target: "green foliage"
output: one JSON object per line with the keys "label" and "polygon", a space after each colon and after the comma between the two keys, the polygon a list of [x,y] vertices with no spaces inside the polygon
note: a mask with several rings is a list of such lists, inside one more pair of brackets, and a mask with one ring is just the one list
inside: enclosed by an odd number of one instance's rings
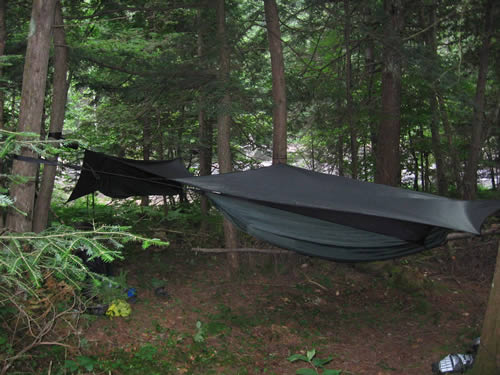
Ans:
{"label": "green foliage", "polygon": [[79,356],[74,360],[66,360],[64,366],[65,369],[71,373],[76,373],[81,370],[85,370],[87,372],[92,372],[98,363],[96,359],[92,357],[84,356]]}
{"label": "green foliage", "polygon": [[194,335],[193,336],[193,340],[197,343],[203,343],[205,340],[204,333],[205,335],[205,330],[203,326],[201,321],[197,321],[196,324],[196,331]]}
{"label": "green foliage", "polygon": [[[85,312],[85,301],[80,292],[89,281],[95,285],[108,285],[112,283],[123,286],[125,277],[124,273],[114,282],[101,275],[91,273],[77,252],[83,252],[88,260],[98,259],[107,262],[122,258],[121,250],[124,244],[130,241],[146,241],[147,239],[130,233],[121,227],[101,227],[86,231],[79,231],[69,227],[57,226],[39,234],[28,233],[16,234],[5,234],[0,237],[0,246],[2,250],[2,257],[0,261],[0,320],[7,326],[15,328],[7,333],[8,341],[0,344],[0,356],[4,369],[10,368],[14,362],[22,358],[26,352],[38,346],[44,338],[55,326],[56,322],[67,324],[69,335],[76,329],[68,318]],[[122,304],[116,303],[115,315],[126,316],[131,312]],[[109,289],[120,290],[123,296],[122,287]]]}
{"label": "green foliage", "polygon": [[124,290],[125,291],[128,287],[126,279],[127,272],[120,271],[120,275],[116,276],[107,277],[103,280],[95,279],[88,282],[89,283],[88,288],[90,291],[91,296],[96,298],[100,303],[105,304],[111,304],[115,300],[123,298],[125,294]]}
{"label": "green foliage", "polygon": [[[216,76],[219,44],[216,37],[215,14],[213,8],[193,7],[191,2],[172,8],[168,3],[152,0],[129,3],[119,1],[102,4],[93,0],[89,2],[68,2],[64,7],[66,38],[71,49],[70,68],[72,78],[65,127],[71,138],[94,149],[122,156],[142,158],[147,148],[151,159],[182,157],[192,167],[197,165],[200,143],[198,135],[198,113],[203,108],[208,122],[212,124],[221,110],[229,113],[233,119],[231,146],[236,169],[256,167],[270,160],[272,141],[272,87],[268,45],[261,2],[247,1],[227,3],[227,26],[231,57],[231,79],[228,87],[221,87]],[[346,43],[351,43],[352,75],[350,85],[355,110],[352,114],[357,134],[354,140],[359,146],[359,179],[373,180],[375,168],[374,152],[377,127],[381,119],[380,105],[383,52],[385,44],[383,28],[385,17],[381,1],[366,1],[346,15],[343,2],[307,1],[279,3],[287,88],[289,159],[291,163],[331,173],[351,174],[352,153],[346,101]],[[404,71],[402,77],[401,112],[402,122],[401,151],[403,186],[432,192],[436,190],[435,151],[431,141],[430,127],[435,116],[430,98],[437,93],[444,99],[437,112],[440,135],[439,147],[444,156],[450,195],[460,195],[460,183],[451,172],[452,153],[457,152],[456,166],[461,174],[467,161],[480,48],[483,38],[484,2],[444,1],[436,10],[437,23],[430,27],[433,9],[427,1],[406,8],[404,26],[402,30]],[[6,19],[8,34],[5,56],[0,57],[2,89],[11,104],[5,103],[6,129],[13,129],[18,115],[23,59],[29,25],[29,6],[8,5]],[[486,90],[485,127],[494,130],[498,92],[498,61],[490,54]],[[486,134],[480,165],[482,171],[497,175],[498,167],[489,168],[498,158],[497,136],[493,130]],[[232,97],[232,107],[222,109],[217,105],[226,88]],[[350,41],[346,40],[345,25],[350,21]],[[435,43],[429,41],[430,31],[435,32]]]}
{"label": "green foliage", "polygon": [[145,249],[153,245],[158,246],[168,246],[169,244],[169,242],[160,240],[161,239],[152,238],[154,239],[147,239],[142,242],[142,248]]}
{"label": "green foliage", "polygon": [[139,239],[139,237],[129,233],[118,227],[103,227],[88,231],[78,231],[70,227],[60,226],[51,228],[40,234],[27,233],[21,234],[5,234],[0,237],[0,245],[3,251],[3,255],[0,261],[0,295],[3,288],[14,288],[32,295],[36,295],[36,288],[40,288],[50,274],[59,280],[63,280],[77,289],[81,288],[80,284],[87,276],[94,280],[100,277],[89,272],[83,261],[75,252],[83,251],[90,261],[94,259],[100,259],[105,262],[110,262],[122,256],[120,250],[125,242]]}
{"label": "green foliage", "polygon": [[300,361],[307,362],[312,368],[305,368],[297,369],[296,372],[297,375],[317,375],[321,374],[326,375],[339,375],[343,372],[340,370],[325,369],[325,365],[332,361],[333,357],[329,357],[325,359],[320,359],[316,357],[316,351],[317,350],[313,349],[306,352],[306,355],[300,354],[295,354],[287,358],[288,361],[293,362]]}
{"label": "green foliage", "polygon": [[165,357],[168,351],[158,345],[147,343],[142,345],[136,350],[131,353],[122,350],[112,353],[112,358],[100,358],[94,369],[104,373],[121,373],[131,375],[136,375],[149,374],[154,375],[173,374],[177,373],[177,367],[173,365],[170,361],[165,359]]}

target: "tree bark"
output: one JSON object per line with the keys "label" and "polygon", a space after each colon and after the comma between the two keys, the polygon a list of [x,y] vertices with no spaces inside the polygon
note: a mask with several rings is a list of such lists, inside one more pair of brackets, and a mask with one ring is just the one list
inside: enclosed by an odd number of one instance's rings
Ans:
{"label": "tree bark", "polygon": [[[223,96],[219,103],[217,114],[217,126],[218,132],[217,136],[218,160],[220,173],[228,173],[233,171],[230,144],[230,135],[231,119],[230,115],[231,99],[229,91],[230,57],[227,42],[225,15],[225,0],[217,0],[216,14],[217,24],[217,35],[219,46],[219,71],[218,80],[224,92]],[[223,223],[225,240],[225,247],[231,249],[238,248],[238,237],[236,227],[229,221],[225,218]],[[239,259],[238,254],[234,252],[227,253],[230,273],[235,273],[239,268]]]}
{"label": "tree bark", "polygon": [[344,0],[344,19],[345,17],[344,33],[346,53],[345,59],[346,63],[345,67],[346,71],[345,73],[346,85],[346,116],[350,133],[351,164],[351,175],[353,179],[358,179],[358,152],[359,146],[357,138],[357,129],[353,119],[353,109],[352,86],[352,73],[351,50],[351,29],[350,0]]}
{"label": "tree bark", "polygon": [[[0,57],[4,55],[5,50],[7,33],[6,32],[6,25],[5,21],[6,13],[6,8],[7,0],[0,0]],[[0,129],[4,129],[4,91],[0,89]],[[2,66],[0,64],[0,76],[2,76],[3,72]],[[0,174],[1,172],[1,159],[0,161]]]}
{"label": "tree bark", "polygon": [[459,168],[460,163],[458,154],[453,142],[453,132],[449,122],[445,103],[443,98],[439,90],[436,94],[438,105],[440,117],[443,124],[445,136],[446,138],[448,149],[450,153],[450,162],[449,169],[451,170],[453,182],[454,182],[458,195],[460,195],[461,189],[461,181],[460,177]]}
{"label": "tree bark", "polygon": [[342,130],[340,130],[339,138],[338,138],[336,146],[336,156],[338,167],[338,175],[342,177],[344,176],[344,135]]}
{"label": "tree bark", "polygon": [[[68,67],[68,49],[66,45],[64,25],[61,2],[59,0],[56,5],[54,21],[55,25],[53,37],[54,45],[54,65],[53,88],[53,96],[49,132],[49,139],[56,139],[50,134],[61,133],[63,129],[69,83],[67,79]],[[50,206],[54,185],[57,168],[56,166],[44,165],[39,192],[36,200],[34,220],[33,221],[33,231],[38,233],[46,229],[47,225]],[[51,160],[57,161],[57,156]]]}
{"label": "tree bark", "polygon": [[[5,21],[6,13],[6,8],[7,0],[0,0],[0,57],[4,55],[5,50],[7,33],[6,32],[6,25]],[[4,92],[0,86],[0,130],[4,128],[4,108],[5,96]],[[4,220],[4,211],[0,208],[0,229],[4,228],[5,225]],[[0,159],[0,175],[3,174],[3,160]],[[0,177],[0,188],[5,188],[4,179]],[[2,76],[3,72],[2,66],[0,64],[0,77]]]}
{"label": "tree bark", "polygon": [[435,93],[433,92],[430,97],[431,115],[431,130],[432,144],[433,152],[436,164],[436,176],[437,180],[438,194],[442,196],[448,196],[448,180],[446,176],[444,159],[441,144],[441,137],[439,127],[437,101]]}
{"label": "tree bark", "polygon": [[264,0],[264,6],[267,32],[269,44],[269,49],[271,57],[272,77],[273,113],[273,164],[287,164],[287,106],[284,62],[281,41],[281,36],[277,3],[275,0]]}
{"label": "tree bark", "polygon": [[[18,128],[18,132],[27,132],[40,133],[47,77],[51,33],[54,17],[54,12],[56,0],[34,0],[33,4],[23,76],[23,80]],[[23,162],[15,160],[13,164],[12,174],[24,178],[27,182],[12,184],[10,195],[15,199],[15,207],[26,214],[24,215],[14,210],[9,211],[7,219],[7,225],[10,230],[16,232],[28,232],[32,230],[35,188],[35,178],[38,168],[37,164]],[[26,148],[21,151],[21,155],[32,157],[36,155],[30,150]]]}
{"label": "tree bark", "polygon": [[[439,195],[444,196],[448,195],[448,182],[445,171],[445,166],[441,143],[439,120],[438,104],[436,96],[437,88],[435,84],[430,89],[429,97],[431,114],[431,136],[433,153],[436,164],[436,173],[438,192]],[[430,56],[431,66],[437,66],[438,62],[438,59],[436,43],[436,10],[437,6],[435,1],[433,1],[429,9],[426,7],[422,7],[422,12],[421,16],[422,20],[422,26],[429,27],[426,37],[427,46]],[[430,14],[428,22],[425,22],[426,13]]]}
{"label": "tree bark", "polygon": [[481,342],[477,356],[472,370],[470,371],[471,375],[498,374],[500,370],[500,244],[497,255],[496,265],[491,289],[480,338]]}
{"label": "tree bark", "polygon": [[[206,100],[206,96],[202,87],[200,90],[198,105],[199,104],[198,116],[199,128],[199,162],[200,166],[199,171],[200,176],[210,175],[212,171],[213,127],[207,118],[207,115],[205,110]],[[205,46],[204,39],[206,32],[205,24],[202,18],[202,11],[198,9],[198,27],[197,50],[198,57],[202,66],[205,66],[204,47]],[[200,201],[201,212],[203,217],[208,216],[209,206],[209,199],[204,195],[202,195]],[[202,221],[202,229],[205,229],[205,220]]]}
{"label": "tree bark", "polygon": [[464,176],[464,191],[463,198],[469,200],[475,198],[477,185],[477,172],[480,156],[483,137],[483,128],[485,105],[485,95],[488,67],[488,59],[493,29],[493,0],[489,0],[485,7],[485,15],[484,32],[482,46],[480,50],[479,65],[479,69],[474,104],[473,119],[470,146]]}
{"label": "tree bark", "polygon": [[400,167],[400,153],[399,149],[400,135],[401,79],[402,69],[401,54],[402,40],[400,35],[403,25],[403,6],[401,0],[384,0],[384,7],[385,14],[384,37],[383,61],[382,84],[382,117],[377,136],[376,169],[375,178],[375,182],[395,186],[399,185]]}
{"label": "tree bark", "polygon": [[413,190],[418,191],[419,189],[419,165],[418,158],[414,144],[413,140],[413,136],[410,130],[408,131],[409,147],[409,152],[411,155],[413,159],[413,163],[414,169],[412,172],[414,177],[413,178]]}
{"label": "tree bark", "polygon": [[[367,31],[365,36],[366,42],[364,57],[365,61],[365,74],[367,82],[367,88],[366,105],[369,111],[373,111],[373,88],[374,84],[376,61],[375,63],[374,41],[373,36],[374,30],[372,30],[372,15],[369,7],[365,7],[364,11],[365,27]],[[369,130],[371,146],[373,152],[376,156],[376,146],[378,126],[374,120],[369,120]]]}
{"label": "tree bark", "polygon": [[[149,161],[151,156],[152,138],[152,132],[151,125],[148,118],[146,117],[142,120],[144,121],[143,126],[142,142],[143,144],[143,160]],[[145,207],[149,206],[149,196],[141,196],[141,206]]]}

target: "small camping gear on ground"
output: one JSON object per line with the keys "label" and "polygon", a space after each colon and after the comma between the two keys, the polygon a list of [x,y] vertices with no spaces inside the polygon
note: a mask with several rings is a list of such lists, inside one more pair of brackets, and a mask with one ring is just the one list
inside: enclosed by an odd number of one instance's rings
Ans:
{"label": "small camping gear on ground", "polygon": [[471,349],[467,351],[467,354],[450,354],[446,356],[440,361],[432,364],[432,372],[435,374],[444,374],[459,373],[463,373],[472,367],[480,344],[480,338],[478,337],[472,342]]}

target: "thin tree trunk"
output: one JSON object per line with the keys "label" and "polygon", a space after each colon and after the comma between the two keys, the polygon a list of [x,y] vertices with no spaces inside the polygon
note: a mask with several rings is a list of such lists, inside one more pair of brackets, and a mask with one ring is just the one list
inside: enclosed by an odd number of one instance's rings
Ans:
{"label": "thin tree trunk", "polygon": [[459,170],[459,159],[457,151],[453,143],[453,134],[452,129],[449,122],[446,108],[443,97],[438,90],[436,93],[437,101],[438,99],[439,112],[443,126],[447,142],[448,149],[450,153],[450,157],[451,165],[449,165],[449,169],[451,170],[453,179],[458,195],[461,195],[461,182]]}
{"label": "thin tree trunk", "polygon": [[[24,68],[18,131],[40,133],[47,77],[51,35],[56,0],[33,0],[31,23]],[[11,174],[28,179],[27,182],[11,185],[11,195],[15,200],[15,207],[24,213],[23,214],[11,209],[7,218],[7,225],[10,230],[16,232],[27,232],[32,231],[35,189],[35,178],[38,168],[37,164],[22,162],[15,159]],[[22,156],[34,157],[36,155],[30,150],[26,148],[21,151]]]}
{"label": "thin tree trunk", "polygon": [[[269,49],[271,58],[272,78],[273,114],[273,165],[287,163],[287,107],[284,61],[281,40],[281,36],[279,14],[276,0],[264,0],[264,6],[267,32],[269,44]],[[278,257],[275,253],[274,257],[275,271],[277,270],[278,261]],[[313,163],[314,165],[314,140],[312,136]]]}
{"label": "thin tree trunk", "polygon": [[[366,104],[369,111],[373,111],[373,86],[375,74],[375,62],[374,43],[372,33],[368,32],[365,37],[367,41],[366,40],[365,55],[365,74],[368,80]],[[374,154],[376,154],[376,146],[377,134],[378,128],[376,123],[372,119],[369,124],[370,133],[370,137],[371,147]],[[371,13],[369,7],[365,7],[364,13],[365,19],[365,27],[369,30],[371,30],[370,25],[372,21],[371,18],[372,18]]]}
{"label": "thin tree trunk", "polygon": [[[199,161],[200,165],[199,172],[200,176],[210,175],[212,171],[212,159],[213,137],[213,125],[208,121],[205,109],[206,101],[206,97],[202,87],[200,91],[198,116],[199,128]],[[198,12],[198,27],[197,50],[198,57],[201,65],[204,65],[204,39],[206,32],[205,24],[202,18],[201,9]],[[202,216],[205,217],[208,215],[209,207],[209,199],[204,195],[202,195],[200,203]],[[202,230],[204,230],[206,226],[206,220],[203,220],[202,225]]]}
{"label": "thin tree trunk", "polygon": [[448,193],[448,181],[446,177],[445,169],[445,165],[443,156],[441,144],[441,137],[439,127],[438,115],[437,100],[435,94],[436,93],[432,93],[430,98],[431,112],[432,119],[431,120],[431,130],[432,144],[433,152],[436,164],[436,174],[438,190],[438,194],[445,197]]}
{"label": "thin tree trunk", "polygon": [[430,166],[429,159],[429,155],[428,151],[423,153],[424,157],[424,167],[423,165],[425,172],[425,187],[424,191],[426,192],[430,192],[431,187],[430,174],[430,169],[429,164]]}
{"label": "thin tree trunk", "polygon": [[[0,0],[0,57],[4,55],[6,42],[6,26],[5,21],[7,0]],[[4,92],[0,86],[0,130],[4,128],[4,105],[5,97]],[[4,219],[3,210],[0,209],[0,229],[5,226]],[[0,158],[0,174],[3,174],[3,162]],[[4,181],[0,176],[0,188],[4,188]],[[2,76],[3,72],[2,66],[0,64],[0,76]]]}
{"label": "thin tree trunk", "polygon": [[471,375],[499,374],[500,370],[500,244],[497,253],[496,265],[492,283],[491,289],[480,338],[481,342],[477,356],[473,367],[470,371]]}
{"label": "thin tree trunk", "polygon": [[[217,115],[217,127],[218,131],[217,138],[218,158],[220,173],[228,173],[233,171],[230,147],[230,135],[231,119],[230,114],[231,98],[229,92],[230,57],[227,42],[225,15],[225,0],[217,0],[216,16],[217,22],[217,34],[219,45],[219,62],[220,66],[218,79],[225,92],[219,104]],[[231,249],[236,249],[238,246],[238,238],[237,231],[233,224],[225,218],[223,224],[224,227],[225,247]],[[230,273],[234,274],[239,268],[239,255],[235,252],[229,252],[227,255]]]}
{"label": "thin tree trunk", "polygon": [[474,113],[473,117],[471,139],[466,166],[464,176],[464,199],[474,199],[476,195],[477,181],[477,172],[480,156],[482,144],[485,102],[485,95],[488,67],[488,59],[493,29],[493,1],[489,0],[485,8],[485,18],[483,42],[480,52],[479,63],[479,68],[474,105]]}
{"label": "thin tree trunk", "polygon": [[[435,87],[431,87],[430,98],[429,96],[431,115],[431,125],[430,123],[431,132],[432,150],[436,164],[436,174],[438,190],[438,194],[442,196],[446,196],[448,192],[448,182],[446,176],[444,159],[441,144],[441,137],[440,132],[438,106]],[[436,30],[437,26],[436,21],[436,1],[434,0],[431,5],[429,11],[428,7],[422,7],[421,20],[422,18],[422,26],[431,26],[425,36],[430,56],[431,66],[436,66],[438,63],[438,59],[436,43]],[[426,16],[425,12],[429,14],[429,18],[428,22],[425,22]]]}
{"label": "thin tree trunk", "polygon": [[[55,25],[53,38],[54,42],[54,65],[53,88],[53,96],[49,132],[49,139],[57,139],[57,133],[61,133],[63,129],[68,88],[67,71],[68,73],[68,51],[65,40],[65,34],[61,4],[59,0],[56,5],[55,14]],[[35,214],[33,222],[33,231],[38,233],[46,229],[54,185],[57,168],[56,166],[44,165],[39,192],[36,201],[35,210]],[[52,159],[57,162],[57,155]]]}
{"label": "thin tree trunk", "polygon": [[286,93],[284,64],[281,41],[281,36],[278,11],[277,5],[275,0],[264,0],[264,6],[269,47],[271,57],[272,77],[273,113],[273,164],[287,164],[287,122]]}
{"label": "thin tree trunk", "polygon": [[358,179],[358,152],[359,146],[357,138],[357,131],[356,126],[353,120],[353,109],[352,86],[352,73],[351,50],[351,29],[350,0],[344,0],[344,12],[345,22],[344,31],[346,54],[345,60],[346,62],[346,72],[345,76],[346,82],[346,101],[347,103],[346,114],[350,135],[351,163],[351,175],[353,179]]}
{"label": "thin tree trunk", "polygon": [[[143,160],[147,161],[150,160],[151,155],[152,137],[152,132],[151,125],[148,118],[144,116],[143,122],[144,120],[143,127],[142,137],[143,149]],[[141,196],[141,207],[145,207],[149,206],[149,196]]]}
{"label": "thin tree trunk", "polygon": [[[490,173],[490,179],[492,186],[492,190],[496,190],[496,182],[495,173],[494,162],[493,156],[490,150],[487,150],[486,153],[488,161]],[[488,147],[490,147],[489,142],[488,143]]]}
{"label": "thin tree trunk", "polygon": [[341,131],[337,144],[337,150],[338,170],[338,175],[340,176],[344,176],[344,135]]}
{"label": "thin tree trunk", "polygon": [[400,167],[400,153],[399,149],[400,137],[401,83],[402,66],[401,57],[402,40],[400,35],[403,25],[403,8],[401,0],[384,0],[385,21],[383,61],[382,84],[382,117],[377,137],[376,167],[375,182],[394,186],[399,185]]}
{"label": "thin tree trunk", "polygon": [[[213,127],[206,117],[206,112],[202,109],[200,109],[198,114],[199,118],[200,130],[200,149],[199,153],[200,163],[200,167],[199,172],[200,176],[205,176],[211,174],[212,166],[212,153],[213,131]],[[203,216],[206,216],[210,207],[208,198],[203,194],[201,197],[201,211]]]}
{"label": "thin tree trunk", "polygon": [[412,171],[414,176],[413,181],[413,190],[418,191],[419,189],[419,183],[418,185],[419,177],[419,166],[417,154],[413,143],[413,137],[410,130],[408,130],[409,147],[409,151],[412,156],[413,160],[414,170]]}
{"label": "thin tree trunk", "polygon": [[[0,57],[4,55],[5,50],[7,33],[6,32],[6,25],[5,21],[7,0],[0,0]],[[5,98],[4,95],[4,91],[0,89],[0,129],[4,129],[4,102]],[[0,63],[0,77],[3,73],[3,69]],[[1,159],[0,161],[0,174],[1,172]]]}
{"label": "thin tree trunk", "polygon": [[[161,117],[161,113],[159,108],[157,108],[156,111],[156,116],[157,124],[156,131],[157,131],[159,135],[158,150],[159,159],[164,160],[165,158],[164,136],[164,133],[162,127]],[[162,197],[163,199],[163,205],[164,213],[165,217],[168,217],[169,208],[167,198],[164,194]]]}

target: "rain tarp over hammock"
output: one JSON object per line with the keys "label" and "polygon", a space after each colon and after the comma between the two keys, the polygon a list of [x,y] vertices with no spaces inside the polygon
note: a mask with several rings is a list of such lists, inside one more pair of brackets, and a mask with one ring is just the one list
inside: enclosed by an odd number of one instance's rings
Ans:
{"label": "rain tarp over hammock", "polygon": [[175,177],[188,177],[193,176],[184,166],[180,159],[157,161],[144,161],[120,158],[86,150],[79,179],[68,201],[73,200],[91,193],[98,191],[112,198],[124,198],[132,196],[163,195],[172,195],[179,194],[182,190],[182,184],[171,180]]}
{"label": "rain tarp over hammock", "polygon": [[355,262],[381,260],[404,256],[441,245],[446,241],[447,234],[453,230],[479,234],[481,225],[486,218],[500,209],[500,201],[461,201],[403,189],[324,174],[282,164],[248,171],[209,176],[193,177],[185,168],[180,159],[168,161],[139,161],[114,157],[90,151],[86,151],[80,178],[69,200],[74,199],[98,190],[108,196],[120,198],[133,196],[178,194],[183,184],[196,188],[207,194],[219,210],[241,230],[277,246],[312,256],[317,256],[334,260]]}
{"label": "rain tarp over hammock", "polygon": [[219,210],[241,230],[277,246],[313,256],[317,256],[334,260],[352,262],[382,260],[404,256],[420,251],[442,245],[450,231],[462,231],[479,234],[481,225],[486,218],[500,209],[500,201],[461,201],[403,189],[314,172],[299,168],[281,164],[248,171],[208,176],[174,179],[179,182],[198,188],[207,194]]}

